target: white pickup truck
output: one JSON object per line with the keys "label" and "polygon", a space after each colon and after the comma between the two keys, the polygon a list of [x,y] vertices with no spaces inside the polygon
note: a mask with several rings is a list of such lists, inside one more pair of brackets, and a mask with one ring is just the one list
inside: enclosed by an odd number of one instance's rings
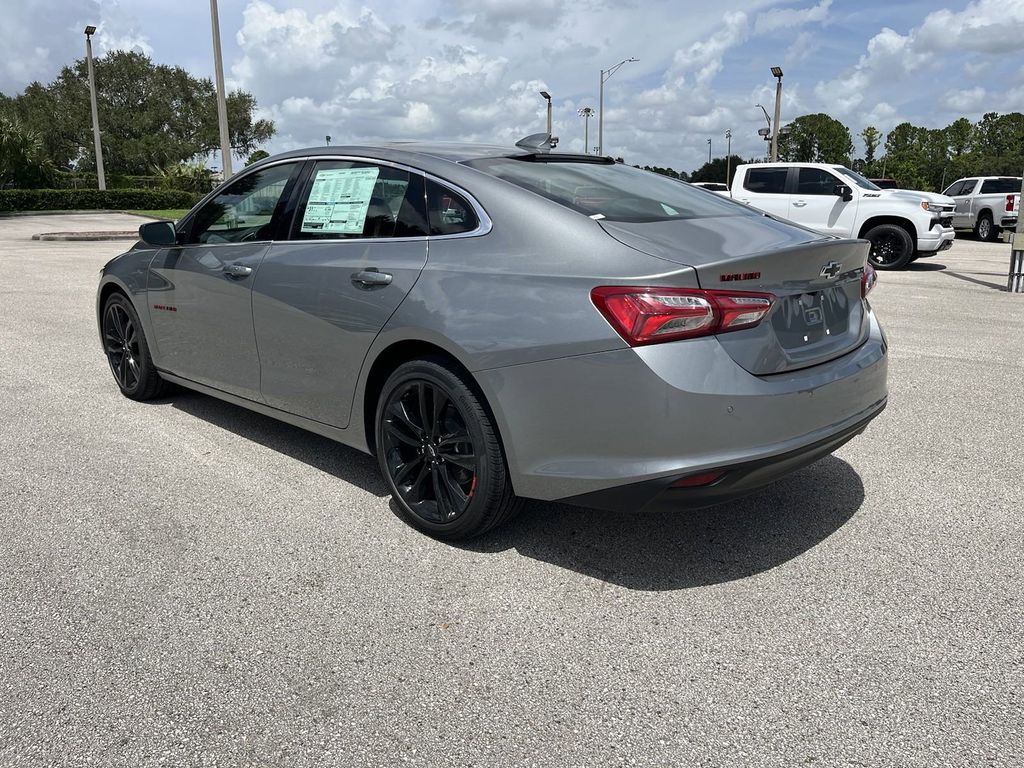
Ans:
{"label": "white pickup truck", "polygon": [[956,235],[951,224],[955,203],[951,198],[933,193],[903,190],[882,190],[860,174],[842,166],[816,163],[766,163],[738,165],[731,186],[731,195],[736,200],[823,233],[848,238],[864,238],[871,242],[869,260],[877,269],[901,269],[917,258],[931,256],[950,247]]}
{"label": "white pickup truck", "polygon": [[1021,177],[976,177],[957,180],[943,192],[955,201],[956,206],[953,217],[953,227],[960,229],[972,229],[977,237],[984,241],[996,241],[1002,229],[1012,230],[1016,228],[1022,181]]}

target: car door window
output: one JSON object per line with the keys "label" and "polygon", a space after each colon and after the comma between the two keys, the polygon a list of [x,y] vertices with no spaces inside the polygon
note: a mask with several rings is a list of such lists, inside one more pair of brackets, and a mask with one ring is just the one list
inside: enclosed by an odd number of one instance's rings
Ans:
{"label": "car door window", "polygon": [[978,179],[970,179],[963,182],[962,188],[958,191],[957,195],[970,195],[973,191],[977,183]]}
{"label": "car door window", "polygon": [[797,195],[835,195],[835,186],[842,183],[838,178],[823,169],[802,167],[798,169]]}
{"label": "car door window", "polygon": [[292,228],[292,239],[304,240],[425,237],[428,232],[424,203],[423,175],[395,167],[360,161],[333,160],[317,162],[304,185]]}
{"label": "car door window", "polygon": [[235,181],[200,208],[187,226],[184,242],[194,244],[234,243],[267,240],[273,237],[272,221],[275,213],[285,203],[285,191],[291,177],[298,167],[299,163],[283,163],[249,173]]}
{"label": "car door window", "polygon": [[427,207],[430,226],[430,234],[434,236],[457,234],[470,232],[478,228],[479,220],[471,204],[462,195],[431,179],[427,179]]}
{"label": "car door window", "polygon": [[962,191],[966,184],[966,181],[957,181],[944,191],[943,194],[950,197],[960,195]]}
{"label": "car door window", "polygon": [[761,169],[753,168],[748,170],[744,182],[744,188],[751,192],[765,194],[784,194],[788,172],[787,168],[769,168]]}

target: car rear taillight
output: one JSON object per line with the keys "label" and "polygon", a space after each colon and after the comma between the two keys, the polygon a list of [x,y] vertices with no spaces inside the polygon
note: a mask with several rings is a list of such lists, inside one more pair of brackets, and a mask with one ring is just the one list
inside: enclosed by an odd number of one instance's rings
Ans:
{"label": "car rear taillight", "polygon": [[595,288],[590,292],[593,303],[625,341],[632,346],[636,346],[680,339],[713,335],[756,326],[771,310],[776,296],[768,293],[670,288],[605,286]]}
{"label": "car rear taillight", "polygon": [[869,263],[866,263],[861,280],[861,288],[862,298],[866,298],[877,282],[877,273],[873,266]]}
{"label": "car rear taillight", "polygon": [[1009,194],[1006,196],[1005,209],[1006,212],[1012,212],[1014,209],[1014,202],[1015,194]]}

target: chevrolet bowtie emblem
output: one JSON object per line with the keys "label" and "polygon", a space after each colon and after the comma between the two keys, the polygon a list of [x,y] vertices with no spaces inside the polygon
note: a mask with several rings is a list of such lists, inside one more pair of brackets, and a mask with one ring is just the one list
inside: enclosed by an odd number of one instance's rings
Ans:
{"label": "chevrolet bowtie emblem", "polygon": [[828,279],[834,279],[839,275],[842,270],[842,266],[839,262],[831,261],[823,266],[820,271],[819,276]]}

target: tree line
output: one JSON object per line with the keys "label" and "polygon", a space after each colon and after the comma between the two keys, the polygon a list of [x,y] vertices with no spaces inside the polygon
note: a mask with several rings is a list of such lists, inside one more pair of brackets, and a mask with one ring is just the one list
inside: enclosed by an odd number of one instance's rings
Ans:
{"label": "tree line", "polygon": [[[94,60],[97,101],[105,170],[110,175],[150,175],[162,172],[176,173],[175,167],[220,149],[215,90],[209,78],[196,78],[180,67],[154,63],[147,55],[133,51],[114,51]],[[87,62],[84,58],[64,67],[52,83],[33,82],[14,97],[0,93],[0,186],[46,186],[61,171],[95,172]],[[256,101],[250,93],[238,89],[226,95],[230,143],[234,154],[245,156],[274,136],[274,122],[255,118]]]}
{"label": "tree line", "polygon": [[[864,154],[857,157],[850,128],[823,112],[797,117],[779,134],[779,160],[786,162],[816,162],[843,165],[854,168],[870,178],[894,178],[905,188],[940,191],[957,178],[979,175],[1020,176],[1024,168],[1024,114],[1013,112],[1005,114],[990,112],[974,123],[963,116],[943,128],[933,129],[902,122],[885,135],[874,126],[865,126],[858,134],[864,144]],[[703,165],[687,176],[690,181],[726,181],[726,158],[721,157]],[[758,162],[758,159],[743,159],[735,155],[730,158],[731,169],[744,162]],[[668,169],[670,175],[681,177],[677,172]]]}

